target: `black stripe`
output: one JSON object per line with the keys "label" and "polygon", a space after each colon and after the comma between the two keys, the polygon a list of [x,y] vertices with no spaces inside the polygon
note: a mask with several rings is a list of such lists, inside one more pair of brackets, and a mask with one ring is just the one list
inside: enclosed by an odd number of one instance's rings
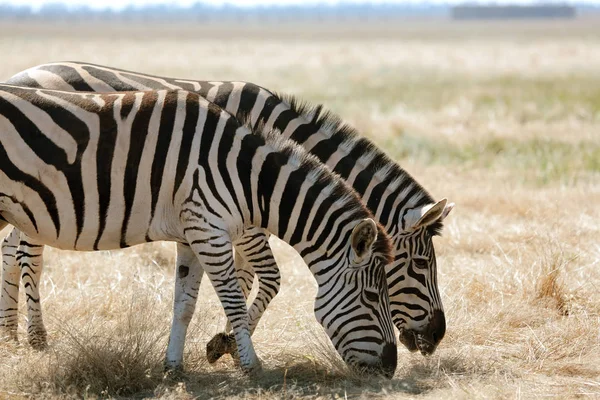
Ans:
{"label": "black stripe", "polygon": [[[169,87],[146,75],[142,75],[142,76],[131,73],[125,72],[121,72],[120,75],[139,84],[134,86],[128,84],[120,83],[128,87],[135,87],[136,90],[148,90],[145,88],[149,88],[153,90],[168,89],[173,89]],[[123,89],[119,88],[119,90],[132,90],[130,89]]]}
{"label": "black stripe", "polygon": [[261,225],[263,228],[267,228],[270,214],[270,201],[282,166],[286,164],[288,160],[288,156],[280,153],[271,153],[267,155],[259,173],[257,185],[257,197],[261,214]]}
{"label": "black stripe", "polygon": [[[327,139],[321,141],[314,146],[310,151],[310,153],[316,156],[324,163],[337,151],[345,139],[343,134],[337,132],[331,137]],[[373,173],[370,171],[371,175]]]}
{"label": "black stripe", "polygon": [[72,199],[76,222],[77,232],[74,248],[75,248],[82,231],[84,221],[85,201],[85,195],[83,187],[83,176],[81,166],[81,160],[90,140],[90,132],[87,125],[74,114],[68,110],[57,104],[50,104],[50,107],[44,107],[44,109],[49,115],[55,123],[71,135],[77,144],[77,151],[75,160],[71,165],[66,159],[64,165],[56,167],[63,172],[67,181]]}
{"label": "black stripe", "polygon": [[292,121],[297,118],[298,118],[298,114],[294,111],[290,109],[287,109],[280,113],[275,122],[274,123],[274,127],[278,129],[282,132],[284,132],[291,121]]}
{"label": "black stripe", "polygon": [[206,98],[208,94],[208,93],[214,86],[214,85],[208,82],[202,82],[201,85],[200,90],[197,90],[196,93],[198,93],[201,97]]}
{"label": "black stripe", "polygon": [[381,201],[383,195],[386,191],[388,187],[393,181],[393,177],[389,176],[373,187],[366,204],[368,209],[372,211],[375,215],[378,206]]}
{"label": "black stripe", "polygon": [[240,121],[244,121],[251,112],[253,108],[256,103],[260,89],[258,86],[250,83],[245,83],[242,89],[239,106],[237,111],[236,116]]}
{"label": "black stripe", "polygon": [[[390,215],[393,210],[394,203],[402,191],[410,184],[410,180],[404,180],[396,190],[392,193],[388,195],[385,201],[383,208],[380,212],[379,218],[379,222],[384,226],[388,226],[389,222]],[[397,219],[392,222],[394,222],[394,226],[398,226],[401,222]],[[393,232],[387,232],[391,234]],[[399,210],[399,208],[396,209]]]}
{"label": "black stripe", "polygon": [[292,134],[289,138],[301,145],[319,130],[319,127],[312,124],[305,124],[298,127]]}
{"label": "black stripe", "polygon": [[182,182],[188,167],[193,140],[196,134],[196,130],[199,116],[199,109],[198,96],[192,93],[188,93],[186,100],[186,111],[184,124],[182,132],[182,139],[177,163],[173,193],[173,201]]}
{"label": "black stripe", "polygon": [[21,86],[33,88],[39,88],[41,87],[37,81],[30,77],[28,73],[26,72],[22,72],[5,82],[8,84]]}
{"label": "black stripe", "polygon": [[294,206],[298,200],[299,195],[302,184],[306,179],[308,171],[304,169],[298,169],[290,174],[285,185],[282,195],[279,207],[279,228],[278,235],[285,238]]}
{"label": "black stripe", "polygon": [[333,225],[340,214],[339,211],[343,212],[347,211],[343,208],[339,208],[333,212],[336,214],[327,215],[333,204],[337,199],[332,198],[331,196],[328,196],[322,200],[321,204],[319,204],[316,212],[311,222],[308,232],[307,236],[307,240],[312,241],[315,234],[318,229],[324,221],[328,221],[326,227],[323,231],[329,233],[333,227]]}
{"label": "black stripe", "polygon": [[254,221],[253,193],[252,190],[252,160],[258,148],[261,144],[265,144],[257,137],[249,134],[243,138],[238,156],[236,165],[244,195],[249,211],[250,221]]}
{"label": "black stripe", "polygon": [[350,175],[353,170],[356,166],[358,160],[363,153],[362,149],[358,147],[354,147],[349,153],[349,154],[340,159],[340,160],[333,169],[333,171],[340,175],[340,176],[346,180]]}
{"label": "black stripe", "polygon": [[86,65],[81,67],[95,78],[105,83],[111,87],[116,91],[133,91],[138,90],[138,88],[124,82],[113,73],[90,65]]}
{"label": "black stripe", "polygon": [[[151,209],[150,222],[154,217],[162,183],[164,170],[169,148],[171,142],[175,120],[177,115],[178,101],[178,92],[174,91],[168,91],[163,102],[158,134],[151,170],[150,182],[151,196]],[[152,241],[150,237],[146,234],[146,239],[148,242]]]}
{"label": "black stripe", "polygon": [[123,97],[121,101],[120,110],[120,115],[122,120],[126,120],[128,118],[132,111],[135,103],[135,93],[131,92],[127,92]]}
{"label": "black stripe", "polygon": [[282,101],[275,96],[269,93],[269,97],[266,100],[260,113],[259,117],[256,122],[255,127],[267,122],[270,116],[277,105]]}
{"label": "black stripe", "polygon": [[120,247],[127,247],[126,238],[127,229],[131,215],[136,188],[139,166],[144,146],[148,132],[150,119],[158,97],[156,92],[148,92],[143,94],[142,101],[132,124],[129,148],[127,158],[124,176],[124,184],[123,191],[124,195],[125,209],[121,233]]}
{"label": "black stripe", "polygon": [[[37,233],[38,232],[39,232],[36,220],[34,216],[34,215],[26,204],[22,202],[19,202],[15,197],[6,195],[7,194],[1,193],[0,192],[0,197],[6,197],[12,201],[13,202],[20,205],[34,227]],[[0,214],[0,220],[8,222],[3,218]],[[3,246],[6,247],[13,248],[17,246]]]}
{"label": "black stripe", "polygon": [[215,137],[217,127],[221,116],[222,110],[212,103],[208,103],[207,112],[207,117],[203,128],[203,132],[201,137],[200,152],[198,162],[199,165],[203,167],[205,174],[206,183],[214,198],[230,213],[231,211],[219,191],[213,177],[213,167],[210,162],[209,159],[213,141]]}
{"label": "black stripe", "polygon": [[73,68],[66,65],[45,65],[38,68],[38,69],[50,72],[58,76],[63,80],[73,87],[74,91],[79,91],[94,92],[93,88],[89,86],[82,76]]}
{"label": "black stripe", "polygon": [[324,182],[317,182],[308,189],[304,198],[302,206],[296,226],[289,243],[292,247],[293,246],[301,241],[306,226],[305,222],[309,220],[310,213],[312,209],[317,198],[321,192],[327,185],[327,183],[323,181]]}
{"label": "black stripe", "polygon": [[175,79],[165,79],[165,80],[182,89],[188,91],[195,92],[196,90],[194,83],[190,82],[175,82]]}
{"label": "black stripe", "polygon": [[243,213],[237,197],[235,193],[235,189],[233,185],[227,163],[227,158],[232,149],[238,125],[236,118],[229,118],[226,123],[223,134],[220,141],[217,153],[217,165],[222,179],[227,189],[231,194],[230,198],[234,203],[240,215],[243,217]]}
{"label": "black stripe", "polygon": [[[394,211],[393,221],[398,221],[399,226],[402,227],[402,221],[400,221],[400,213],[403,209],[406,204],[416,195],[422,191],[417,185],[412,185],[412,187],[409,191],[407,195],[403,196],[401,200],[397,205]],[[414,183],[413,181],[408,183]],[[419,205],[415,205],[416,208]]]}
{"label": "black stripe", "polygon": [[97,184],[99,200],[99,227],[97,236],[94,245],[94,250],[98,250],[98,245],[107,223],[108,211],[111,195],[112,180],[111,173],[112,166],[117,136],[117,126],[114,117],[114,103],[117,97],[113,95],[109,96],[104,96],[105,104],[99,114],[100,128],[96,156],[97,180]]}
{"label": "black stripe", "polygon": [[[34,191],[38,193],[45,205],[47,211],[53,222],[56,232],[58,238],[60,231],[61,226],[55,197],[49,189],[39,180],[25,173],[15,166],[10,160],[4,147],[0,142],[0,168],[7,176],[11,181],[20,182]],[[16,109],[2,98],[0,98],[0,107],[7,106],[9,111],[3,111],[3,115],[11,120],[10,116],[11,112],[16,110],[19,122],[24,122],[24,125],[15,125],[19,131],[28,127],[41,135],[38,129]],[[57,149],[65,156],[64,151],[55,147],[52,142],[50,142],[41,138],[41,142]],[[49,151],[47,147],[44,152],[55,153],[54,151]],[[38,144],[35,148],[44,151]]]}
{"label": "black stripe", "polygon": [[222,108],[227,110],[227,104],[232,93],[234,87],[231,82],[224,82],[218,86],[217,93],[212,102]]}

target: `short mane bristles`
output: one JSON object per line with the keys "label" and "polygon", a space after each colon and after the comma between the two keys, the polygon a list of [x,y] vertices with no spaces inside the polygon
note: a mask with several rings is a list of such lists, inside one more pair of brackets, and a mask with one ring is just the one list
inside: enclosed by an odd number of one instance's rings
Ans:
{"label": "short mane bristles", "polygon": [[[360,149],[357,153],[362,154],[361,158],[365,161],[364,167],[372,171],[374,175],[379,175],[380,180],[389,182],[389,190],[400,188],[402,183],[407,181],[417,189],[419,196],[414,196],[414,200],[404,206],[408,208],[413,208],[435,203],[433,197],[407,172],[403,169],[384,152],[377,147],[373,142],[366,138],[361,136],[357,130],[344,122],[341,118],[325,108],[321,105],[314,106],[291,95],[280,93],[271,93],[287,105],[292,111],[307,118],[319,129],[326,133],[329,137],[340,136],[345,139],[341,146],[353,149]],[[428,230],[431,236],[440,235],[443,228],[442,220],[430,226]]]}
{"label": "short mane bristles", "polygon": [[[354,208],[347,210],[353,212],[357,218],[370,218],[377,221],[369,209],[364,204],[361,198],[352,186],[348,185],[344,179],[320,161],[317,157],[310,153],[295,141],[284,137],[278,129],[266,129],[263,122],[259,122],[254,128],[247,114],[240,122],[254,134],[262,139],[277,151],[288,157],[288,163],[303,168],[308,172],[306,177],[316,183],[323,183],[327,184],[325,191],[338,202],[347,204],[351,202],[355,204]],[[384,228],[378,222],[379,232],[378,238],[373,247],[374,254],[380,254],[391,257],[391,241]],[[388,258],[385,263],[390,263],[392,258]]]}

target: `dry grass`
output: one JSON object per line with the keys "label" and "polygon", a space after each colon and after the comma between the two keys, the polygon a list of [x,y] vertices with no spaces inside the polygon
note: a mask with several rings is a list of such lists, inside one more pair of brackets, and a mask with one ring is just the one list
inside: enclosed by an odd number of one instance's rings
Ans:
{"label": "dry grass", "polygon": [[239,26],[225,34],[222,27],[118,26],[73,27],[3,23],[0,29],[0,80],[34,64],[55,60],[76,59],[171,76],[254,81],[277,90],[297,93],[307,100],[323,102],[385,148],[436,197],[447,197],[458,204],[447,221],[443,237],[435,239],[442,294],[448,318],[448,333],[434,356],[426,358],[399,348],[399,367],[393,380],[368,380],[348,374],[311,314],[315,285],[297,254],[277,240],[273,244],[284,280],[282,290],[256,331],[255,344],[266,372],[254,381],[240,374],[229,357],[213,366],[204,362],[204,344],[224,326],[225,319],[213,291],[205,281],[186,346],[186,372],[179,376],[164,376],[162,358],[170,325],[174,247],[163,242],[118,252],[74,253],[49,249],[42,288],[50,348],[38,354],[26,345],[0,344],[0,398],[158,397],[171,399],[204,398],[467,398],[600,397],[600,165],[600,30],[596,21],[504,24],[406,23],[389,30],[370,26],[353,33],[338,28],[305,27],[305,33],[295,39],[292,26],[281,31],[269,26],[271,37],[256,27],[246,36]]}

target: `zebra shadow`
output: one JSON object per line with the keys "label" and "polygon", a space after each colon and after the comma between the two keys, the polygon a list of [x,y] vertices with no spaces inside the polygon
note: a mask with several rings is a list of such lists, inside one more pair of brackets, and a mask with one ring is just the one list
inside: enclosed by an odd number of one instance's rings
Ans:
{"label": "zebra shadow", "polygon": [[265,367],[260,376],[254,377],[244,375],[233,368],[220,369],[209,371],[197,371],[185,373],[165,381],[161,387],[153,392],[160,397],[173,395],[177,397],[186,395],[196,398],[265,397],[288,398],[305,397],[360,398],[378,395],[393,394],[417,395],[426,393],[434,388],[425,381],[408,375],[398,374],[392,379],[373,377],[369,378],[350,377],[345,374],[334,372],[324,366],[316,365],[312,361],[296,362],[292,365],[272,368]]}

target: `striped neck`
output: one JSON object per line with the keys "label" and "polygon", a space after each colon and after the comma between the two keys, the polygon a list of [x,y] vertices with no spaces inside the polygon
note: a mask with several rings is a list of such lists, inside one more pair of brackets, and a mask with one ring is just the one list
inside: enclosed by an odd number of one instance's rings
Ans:
{"label": "striped neck", "polygon": [[[241,139],[237,169],[247,203],[248,216],[245,224],[260,226],[285,241],[297,250],[306,261],[313,274],[318,273],[318,265],[325,255],[328,259],[348,248],[352,231],[356,224],[366,218],[372,218],[371,214],[362,204],[355,191],[303,149],[275,133],[263,133],[259,135],[248,134]],[[382,230],[374,250],[383,254],[389,250],[389,240]],[[259,171],[253,167],[257,160],[264,160]]]}
{"label": "striped neck", "polygon": [[318,106],[314,107],[298,102],[293,96],[271,94],[287,104],[292,111],[304,117],[303,119],[312,122],[301,127],[288,127],[289,120],[278,118],[272,121],[274,127],[281,130],[285,136],[301,144],[324,163],[343,178],[356,190],[371,211],[391,235],[398,226],[398,222],[406,210],[435,202],[429,193],[408,173],[369,140],[363,137],[352,127],[344,123],[340,118]]}

